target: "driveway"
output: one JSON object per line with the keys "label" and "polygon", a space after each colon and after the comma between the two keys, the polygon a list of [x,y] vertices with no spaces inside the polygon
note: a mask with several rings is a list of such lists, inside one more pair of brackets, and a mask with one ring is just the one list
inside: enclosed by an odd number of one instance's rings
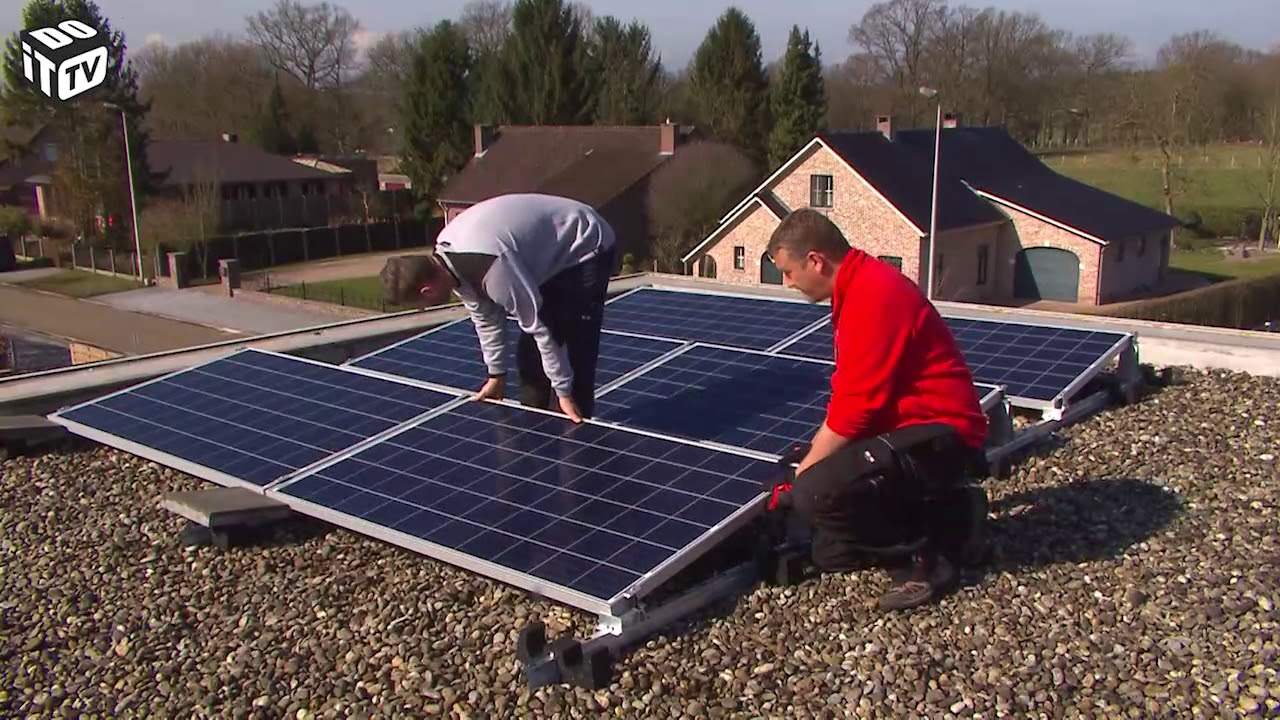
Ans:
{"label": "driveway", "polygon": [[223,296],[198,288],[179,290],[161,287],[151,287],[97,296],[93,300],[117,309],[143,313],[201,325],[222,330],[252,335],[287,331],[332,323],[340,319],[330,314]]}

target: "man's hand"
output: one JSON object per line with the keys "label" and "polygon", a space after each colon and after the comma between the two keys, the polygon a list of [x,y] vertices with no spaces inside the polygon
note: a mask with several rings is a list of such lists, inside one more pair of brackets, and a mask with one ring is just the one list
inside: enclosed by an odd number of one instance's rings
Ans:
{"label": "man's hand", "polygon": [[570,396],[561,396],[558,398],[561,410],[575,423],[582,423],[583,419],[574,399]]}
{"label": "man's hand", "polygon": [[499,400],[504,398],[504,378],[500,377],[493,377],[488,379],[479,391],[471,398],[475,401],[480,401],[486,399],[492,399]]}

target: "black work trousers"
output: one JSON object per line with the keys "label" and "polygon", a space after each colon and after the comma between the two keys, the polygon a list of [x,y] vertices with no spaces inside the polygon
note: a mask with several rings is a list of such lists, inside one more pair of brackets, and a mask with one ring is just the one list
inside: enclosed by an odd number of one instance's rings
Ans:
{"label": "black work trousers", "polygon": [[[596,371],[604,309],[615,250],[611,247],[592,258],[562,271],[540,286],[542,301],[540,319],[548,327],[555,342],[565,346],[574,377],[571,394],[584,418],[592,416],[594,408]],[[559,402],[545,371],[535,338],[522,332],[517,345],[517,366],[520,382],[520,402],[527,406],[559,411]]]}
{"label": "black work trousers", "polygon": [[971,521],[963,493],[971,473],[981,471],[981,451],[966,447],[953,428],[943,423],[905,427],[867,440],[851,443],[815,464],[795,480],[792,492],[793,505],[812,526],[812,559],[819,568],[834,571],[895,564],[911,556],[943,554],[952,556],[964,541]]}

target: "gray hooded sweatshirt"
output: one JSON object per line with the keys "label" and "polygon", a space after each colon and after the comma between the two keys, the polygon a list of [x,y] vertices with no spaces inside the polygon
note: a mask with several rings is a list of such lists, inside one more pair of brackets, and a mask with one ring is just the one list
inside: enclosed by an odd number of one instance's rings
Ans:
{"label": "gray hooded sweatshirt", "polygon": [[476,327],[485,364],[491,377],[505,374],[506,316],[513,316],[521,330],[535,339],[545,372],[558,396],[570,395],[574,377],[565,346],[556,342],[539,316],[544,301],[538,288],[558,273],[590,259],[614,245],[616,235],[610,226],[591,206],[563,197],[534,194],[507,194],[483,201],[466,209],[446,225],[437,236],[435,252],[458,280],[457,292]]}

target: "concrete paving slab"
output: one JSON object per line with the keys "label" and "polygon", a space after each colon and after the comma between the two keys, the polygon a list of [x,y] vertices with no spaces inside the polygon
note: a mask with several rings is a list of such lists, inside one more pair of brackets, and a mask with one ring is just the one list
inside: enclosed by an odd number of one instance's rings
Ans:
{"label": "concrete paving slab", "polygon": [[11,284],[31,281],[60,274],[66,270],[63,269],[51,267],[49,268],[34,268],[22,270],[16,270],[0,273],[0,283],[6,283]]}
{"label": "concrete paving slab", "polygon": [[195,288],[180,290],[161,287],[150,287],[135,290],[96,296],[93,301],[118,309],[148,314],[225,330],[253,335],[294,330],[335,322],[334,315],[260,303],[251,303],[231,297],[221,296]]}

